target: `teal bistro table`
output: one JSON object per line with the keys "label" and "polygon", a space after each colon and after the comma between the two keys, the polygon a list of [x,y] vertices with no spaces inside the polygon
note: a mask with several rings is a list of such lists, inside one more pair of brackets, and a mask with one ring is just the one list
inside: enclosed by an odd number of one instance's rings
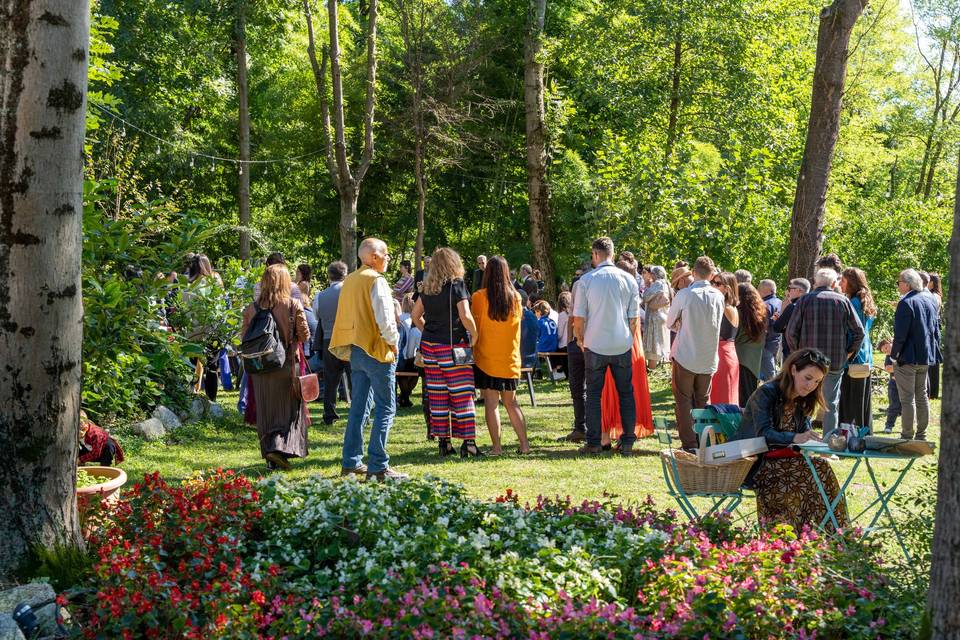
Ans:
{"label": "teal bistro table", "polygon": [[[913,562],[889,505],[902,481],[920,455],[868,450],[858,453],[847,451],[833,451],[823,442],[808,442],[794,447],[800,451],[812,473],[822,499],[826,507],[826,514],[818,527],[825,531],[827,523],[832,523],[835,532],[840,528],[834,511],[844,498],[847,489],[861,465],[865,467],[876,493],[876,498],[860,512],[850,518],[851,523],[855,523],[877,505],[877,508],[865,530],[869,532],[875,530],[877,524],[884,516],[900,547],[902,552],[909,565]],[[822,455],[853,459],[853,464],[841,485],[836,499],[831,501],[815,468],[813,460],[814,455]],[[887,489],[881,486],[876,476],[873,465],[877,460],[906,461],[893,483]]]}

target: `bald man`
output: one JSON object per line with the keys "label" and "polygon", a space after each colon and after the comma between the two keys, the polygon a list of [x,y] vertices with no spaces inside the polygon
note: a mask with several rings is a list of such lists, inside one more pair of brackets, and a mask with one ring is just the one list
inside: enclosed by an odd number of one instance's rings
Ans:
{"label": "bald man", "polygon": [[[408,477],[389,468],[389,457],[386,451],[387,438],[396,413],[395,378],[399,337],[391,288],[382,274],[387,270],[390,257],[385,242],[375,238],[367,238],[361,244],[358,252],[362,267],[345,278],[340,296],[330,344],[330,352],[339,359],[351,363],[352,400],[343,444],[342,475],[361,475],[367,480],[402,479]],[[368,449],[368,465],[363,464],[363,430],[372,410],[373,418]]]}

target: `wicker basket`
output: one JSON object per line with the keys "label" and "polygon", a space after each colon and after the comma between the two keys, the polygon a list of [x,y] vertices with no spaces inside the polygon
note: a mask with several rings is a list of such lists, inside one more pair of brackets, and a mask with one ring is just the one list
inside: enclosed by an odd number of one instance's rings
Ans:
{"label": "wicker basket", "polygon": [[706,443],[713,436],[712,429],[708,427],[701,436],[698,454],[694,454],[681,450],[671,450],[660,453],[666,458],[675,462],[678,477],[677,481],[686,493],[738,493],[756,459],[755,455],[719,464],[707,464],[703,462]]}

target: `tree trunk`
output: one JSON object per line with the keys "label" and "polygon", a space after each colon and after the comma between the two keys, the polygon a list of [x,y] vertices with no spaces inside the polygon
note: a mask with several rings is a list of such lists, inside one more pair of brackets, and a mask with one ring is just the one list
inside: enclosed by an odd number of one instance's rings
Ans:
{"label": "tree trunk", "polygon": [[423,168],[423,148],[421,134],[417,132],[417,139],[415,143],[415,150],[414,167],[418,198],[417,205],[417,230],[415,248],[415,255],[414,270],[419,269],[424,250],[425,212],[426,189]]}
{"label": "tree trunk", "polygon": [[75,497],[81,370],[82,310],[80,274],[84,135],[89,27],[89,3],[72,0],[38,0],[0,3],[0,53],[4,70],[0,75],[0,277],[0,445],[6,456],[0,468],[0,576],[7,576],[27,557],[32,543],[50,544],[57,541],[81,544]]}
{"label": "tree trunk", "polygon": [[[932,548],[931,576],[928,597],[932,638],[960,638],[960,609],[957,605],[960,600],[960,374],[960,340],[957,333],[960,328],[960,296],[954,292],[945,298],[946,332],[944,342],[943,388],[936,516]],[[950,270],[950,283],[960,283],[960,170],[958,170],[953,230],[950,246],[951,263]]]}
{"label": "tree trunk", "polygon": [[826,198],[834,150],[839,132],[841,107],[845,81],[850,34],[869,0],[835,0],[832,4],[821,11],[811,105],[806,141],[792,213],[789,270],[790,277],[812,277],[815,263],[821,250]]}
{"label": "tree trunk", "polygon": [[246,0],[239,0],[235,47],[237,62],[237,87],[239,107],[239,155],[240,159],[238,189],[240,236],[240,258],[245,261],[250,259],[250,163],[250,122],[248,96],[245,26]]}
{"label": "tree trunk", "polygon": [[339,226],[341,243],[341,260],[347,264],[350,271],[357,269],[357,225],[358,215],[357,211],[358,193],[348,184],[347,187],[340,190],[340,222]]}
{"label": "tree trunk", "polygon": [[672,69],[671,93],[669,117],[665,155],[665,160],[669,160],[673,150],[677,133],[678,119],[680,103],[681,70],[682,66],[682,23],[678,25],[674,43],[674,57]]}
{"label": "tree trunk", "polygon": [[[357,203],[362,182],[372,162],[374,147],[373,123],[374,119],[377,55],[376,44],[378,9],[378,0],[370,0],[367,34],[366,95],[364,106],[364,141],[360,162],[354,174],[351,170],[346,141],[338,24],[338,0],[328,0],[328,21],[330,41],[330,63],[333,99],[333,116],[334,138],[327,162],[332,179],[340,197],[341,209],[340,223],[341,245],[341,258],[352,272],[357,267]],[[308,23],[309,52],[315,75],[322,66],[316,63],[312,28],[308,4],[305,0],[304,5]],[[324,120],[324,135],[328,137],[327,123],[328,115],[323,76],[317,78]]]}
{"label": "tree trunk", "polygon": [[547,165],[544,90],[544,65],[541,58],[546,7],[546,0],[529,0],[529,23],[525,46],[525,101],[528,189],[528,202],[533,262],[541,271],[545,284],[545,296],[552,301],[556,296],[556,285],[551,247],[550,206],[550,196],[546,173]]}
{"label": "tree trunk", "polygon": [[923,200],[927,200],[929,198],[932,188],[937,167],[943,151],[943,142],[938,142],[931,157],[927,171],[927,174],[923,190]]}

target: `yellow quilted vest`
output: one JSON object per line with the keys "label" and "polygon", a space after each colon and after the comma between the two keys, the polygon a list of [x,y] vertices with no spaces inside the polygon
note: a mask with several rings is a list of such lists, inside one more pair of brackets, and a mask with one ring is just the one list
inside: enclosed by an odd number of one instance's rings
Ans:
{"label": "yellow quilted vest", "polygon": [[376,321],[371,301],[371,292],[378,278],[383,278],[382,274],[366,265],[346,277],[339,298],[337,312],[329,347],[332,354],[340,360],[350,361],[351,346],[356,345],[377,361],[385,363],[392,362],[395,357],[387,342],[383,339]]}

